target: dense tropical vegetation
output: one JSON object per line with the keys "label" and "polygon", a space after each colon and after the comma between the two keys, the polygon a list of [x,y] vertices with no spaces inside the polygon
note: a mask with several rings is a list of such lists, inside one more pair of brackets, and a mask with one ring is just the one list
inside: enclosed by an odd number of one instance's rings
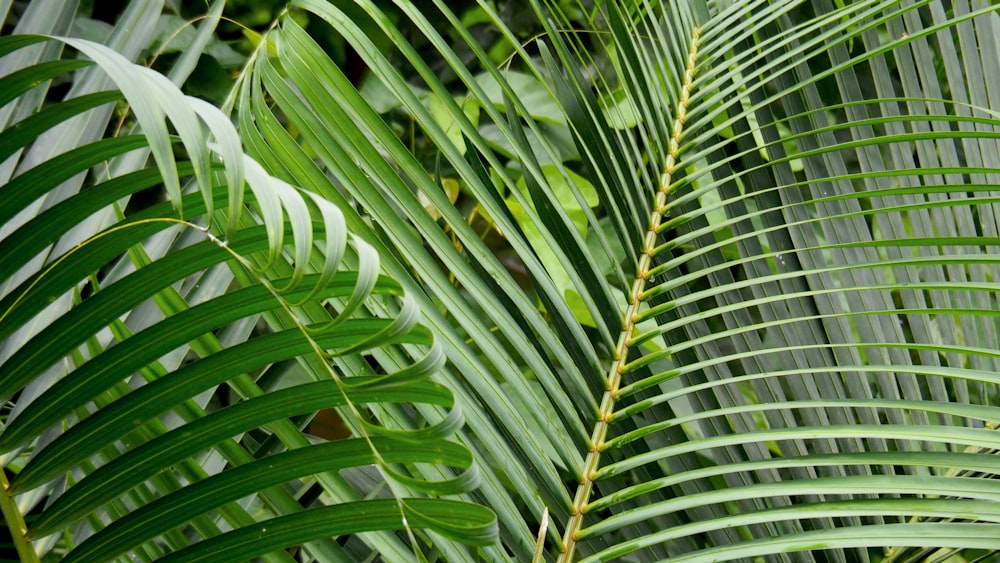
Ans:
{"label": "dense tropical vegetation", "polygon": [[6,0],[0,8],[0,362],[2,509],[8,544],[22,561],[176,560],[353,561],[995,561],[1000,550],[1000,325],[1000,15],[981,1],[482,0],[478,2],[342,0],[240,2]]}

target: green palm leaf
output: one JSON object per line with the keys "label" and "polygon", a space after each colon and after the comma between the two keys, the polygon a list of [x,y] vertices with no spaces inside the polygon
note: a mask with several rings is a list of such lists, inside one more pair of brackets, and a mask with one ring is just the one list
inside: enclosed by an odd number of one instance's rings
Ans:
{"label": "green palm leaf", "polygon": [[[515,48],[517,72],[499,69],[443,1],[423,9],[401,2],[393,18],[363,0],[349,13],[320,0],[294,3],[350,41],[381,85],[436,149],[424,163],[332,63],[291,18],[269,37],[276,50],[259,56],[241,85],[241,125],[253,153],[277,175],[360,212],[346,220],[386,255],[386,269],[414,297],[452,362],[441,376],[470,418],[462,434],[484,476],[480,497],[497,511],[506,552],[489,556],[529,559],[544,507],[549,510],[549,553],[560,557],[662,559],[870,560],[883,547],[898,560],[923,556],[907,548],[998,549],[992,512],[989,503],[997,441],[996,335],[995,112],[994,8],[954,9],[935,3],[858,2],[839,7],[822,3],[601,3],[593,19],[601,28],[580,30],[555,4],[535,6],[547,34],[523,46],[489,5],[481,5],[493,28]],[[485,211],[531,284],[526,293],[435,180],[445,173],[459,182],[463,198]],[[456,78],[446,84],[427,62],[430,56]],[[473,63],[455,54],[453,43],[472,51]],[[380,33],[393,43],[387,54],[373,38]],[[419,30],[420,51],[403,30]],[[298,138],[275,126],[287,118]],[[570,137],[573,151],[555,141]]]}
{"label": "green palm leaf", "polygon": [[[221,1],[167,77],[129,63],[146,47],[136,33],[113,32],[107,45],[64,39],[101,68],[58,54],[61,43],[26,34],[68,35],[74,11],[35,0],[11,36],[2,38],[0,235],[0,394],[11,406],[0,436],[7,491],[0,504],[23,558],[53,547],[70,560],[142,559],[391,560],[946,561],[983,560],[1000,550],[997,509],[998,437],[998,122],[997,13],[986,4],[893,1],[483,2],[470,9],[452,3],[295,0],[249,58],[228,104],[237,120],[176,90],[210,41]],[[338,408],[353,438],[321,442],[302,430],[316,410]],[[352,82],[324,48],[327,33],[349,44],[369,70],[361,83]],[[163,4],[133,1],[119,24],[149,31]],[[135,125],[124,134],[105,137],[113,103],[129,102]],[[530,5],[538,35],[519,34],[509,10]],[[48,81],[70,74],[73,94],[46,106]],[[145,205],[135,195],[155,187],[170,201]]]}
{"label": "green palm leaf", "polygon": [[[54,544],[70,560],[105,560],[129,553],[143,557],[213,550],[236,540],[241,556],[290,561],[286,547],[299,546],[323,560],[351,560],[370,549],[408,559],[421,550],[414,537],[426,528],[463,544],[487,544],[495,534],[493,514],[481,506],[438,498],[468,493],[478,481],[467,449],[448,440],[462,421],[449,391],[426,380],[445,360],[398,283],[380,274],[378,253],[348,233],[340,210],[273,177],[243,153],[230,119],[207,103],[183,95],[166,77],[129,62],[108,47],[77,39],[61,39],[98,63],[120,90],[78,95],[22,118],[0,133],[15,174],[3,187],[2,225],[8,233],[0,243],[5,292],[0,302],[4,399],[11,405],[0,438],[5,474],[1,507],[22,560],[35,560]],[[57,131],[70,140],[77,133],[72,118],[108,119],[108,104],[123,98],[130,103],[143,134],[85,140],[55,157],[32,158],[49,148],[44,139]],[[32,103],[32,88],[88,64],[70,60],[33,63],[0,79],[17,114]],[[319,410],[337,408],[357,427],[357,439],[323,442],[306,435],[304,425]],[[0,39],[0,50],[17,55],[48,40],[40,36],[17,35]],[[161,183],[171,201],[125,208],[128,199]],[[345,548],[330,537],[361,534],[362,543]],[[143,168],[136,151],[154,156],[155,168]],[[442,513],[464,515],[461,525],[442,521]],[[260,317],[268,318],[271,328],[255,334]],[[303,362],[290,373],[277,373],[295,359]],[[345,514],[356,515],[332,525],[321,523]],[[377,356],[380,350],[397,350],[390,361]],[[69,532],[72,539],[55,542],[53,534]],[[181,145],[188,159],[176,158]]]}

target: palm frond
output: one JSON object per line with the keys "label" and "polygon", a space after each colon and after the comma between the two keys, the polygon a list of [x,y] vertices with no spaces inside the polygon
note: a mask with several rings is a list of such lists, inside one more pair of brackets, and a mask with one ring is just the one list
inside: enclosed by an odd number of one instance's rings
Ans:
{"label": "palm frond", "polygon": [[[371,20],[358,19],[320,0],[294,3],[351,42],[392,102],[381,109],[404,112],[434,148],[423,160],[368,102],[291,18],[270,36],[276,52],[258,58],[242,85],[241,125],[255,154],[277,174],[358,213],[346,219],[387,257],[385,268],[415,299],[451,361],[442,378],[470,418],[462,434],[485,476],[479,497],[497,511],[507,555],[528,559],[544,508],[548,508],[551,553],[599,560],[620,557],[692,559],[868,560],[878,547],[1000,548],[989,503],[996,456],[996,275],[995,110],[994,8],[950,8],[936,2],[748,3],[600,2],[593,29],[577,29],[556,4],[534,6],[546,33],[524,45],[485,2],[490,27],[514,47],[514,68],[498,67],[443,1],[422,9],[401,1],[393,19],[363,0],[355,3]],[[468,221],[470,204],[486,213],[529,285],[527,293]],[[440,187],[443,175],[462,186],[457,206]],[[386,53],[372,35],[386,36],[394,47]],[[419,31],[420,51],[401,28]],[[472,62],[455,54],[453,43],[472,53]],[[291,123],[296,136],[276,124]]]}
{"label": "palm frond", "polygon": [[[510,4],[481,2],[468,20],[451,3],[295,0],[246,63],[229,103],[236,119],[177,90],[209,41],[223,2],[214,2],[194,45],[166,77],[134,64],[147,38],[114,30],[108,45],[24,34],[68,35],[75,8],[42,18],[55,4],[38,0],[0,45],[0,157],[0,395],[12,406],[0,435],[7,490],[0,505],[23,558],[56,546],[69,560],[265,558],[333,561],[438,557],[445,560],[912,561],[982,558],[1000,549],[998,401],[998,94],[997,8],[980,3],[870,0],[840,1],[530,2],[538,26],[528,36],[509,26]],[[369,69],[363,82],[352,82],[317,41],[328,32],[343,38]],[[304,430],[313,413],[337,408],[353,438],[323,442]],[[163,3],[132,2],[120,25],[149,30]],[[113,105],[130,103],[123,134],[107,134]],[[65,98],[47,90],[51,80],[69,80]],[[166,201],[142,203],[152,187],[169,195]],[[65,44],[85,58],[60,56]]]}
{"label": "palm frond", "polygon": [[[108,47],[80,39],[62,38],[106,73],[119,90],[73,95],[6,127],[2,133],[13,173],[2,189],[5,236],[0,242],[5,292],[0,301],[0,337],[4,342],[0,395],[11,405],[0,438],[5,470],[2,508],[22,560],[36,560],[54,534],[71,532],[70,541],[54,542],[68,560],[106,560],[127,553],[188,559],[222,550],[234,557],[291,560],[287,547],[303,546],[313,556],[328,560],[353,560],[369,549],[407,559],[422,550],[414,536],[425,529],[468,545],[492,541],[494,515],[480,506],[439,498],[465,493],[477,485],[468,450],[448,440],[463,420],[446,388],[426,381],[445,361],[399,284],[380,274],[379,255],[364,241],[348,233],[340,210],[273,177],[243,153],[230,119],[207,103],[183,95],[166,77],[128,61]],[[13,104],[28,105],[33,87],[88,64],[69,59],[31,64],[0,79]],[[110,102],[129,102],[142,133],[89,141],[72,135],[76,117],[108,120]],[[322,409],[337,409],[357,427],[356,438],[321,442],[303,432],[311,416]],[[43,140],[57,127],[77,146],[37,161],[26,156],[48,149]],[[0,39],[0,50],[15,54],[52,40],[39,36],[16,35]],[[162,184],[169,202],[125,205],[139,193]],[[360,534],[364,543],[345,547],[331,537]],[[137,152],[153,155],[155,168],[130,159]],[[462,514],[462,524],[446,523],[442,514]],[[83,240],[75,238],[88,223],[94,232]],[[279,371],[298,359],[302,366],[285,374]],[[390,362],[377,354],[396,349]]]}

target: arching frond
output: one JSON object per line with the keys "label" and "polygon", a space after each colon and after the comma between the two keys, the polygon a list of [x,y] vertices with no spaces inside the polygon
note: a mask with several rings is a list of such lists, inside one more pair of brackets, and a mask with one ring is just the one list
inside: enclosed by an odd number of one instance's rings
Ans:
{"label": "arching frond", "polygon": [[[446,361],[399,284],[381,273],[377,251],[349,233],[339,209],[274,177],[243,152],[237,131],[221,110],[183,94],[165,76],[130,62],[111,49],[82,39],[58,39],[98,64],[68,58],[30,64],[0,79],[14,116],[30,103],[32,90],[57,77],[81,84],[89,74],[67,77],[71,71],[106,73],[118,89],[73,95],[13,122],[0,133],[12,173],[2,189],[0,259],[5,290],[0,301],[0,340],[4,341],[0,394],[10,407],[0,434],[5,490],[0,503],[21,559],[29,562],[54,545],[70,561],[108,560],[128,553],[192,560],[219,552],[238,559],[293,560],[286,548],[301,548],[322,560],[353,560],[373,550],[402,560],[416,557],[424,529],[467,545],[490,544],[495,534],[494,515],[482,506],[440,498],[468,493],[478,482],[468,449],[449,440],[463,420],[450,391],[428,380]],[[125,101],[134,113],[138,134],[75,139],[75,146],[37,159],[51,134],[69,135],[81,119],[108,119],[110,104]],[[320,440],[304,432],[317,411],[336,409],[357,431],[349,440]],[[15,55],[53,40],[40,36],[16,35],[0,39],[0,51]],[[162,184],[168,200],[143,203],[141,194]],[[77,241],[80,226],[90,224],[94,234]],[[346,547],[333,537],[364,537]],[[137,154],[152,155],[156,165],[145,167]],[[56,533],[73,538],[53,543]]]}

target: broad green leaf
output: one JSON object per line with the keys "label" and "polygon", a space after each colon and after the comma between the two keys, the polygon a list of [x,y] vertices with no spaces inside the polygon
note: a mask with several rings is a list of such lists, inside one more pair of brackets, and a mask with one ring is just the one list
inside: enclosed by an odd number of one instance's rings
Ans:
{"label": "broad green leaf", "polygon": [[[506,71],[501,75],[531,117],[543,121],[553,123],[565,123],[564,113],[543,83],[533,76],[515,71]],[[477,76],[478,81],[487,100],[501,109],[507,108],[502,90],[495,76],[488,74]]]}

